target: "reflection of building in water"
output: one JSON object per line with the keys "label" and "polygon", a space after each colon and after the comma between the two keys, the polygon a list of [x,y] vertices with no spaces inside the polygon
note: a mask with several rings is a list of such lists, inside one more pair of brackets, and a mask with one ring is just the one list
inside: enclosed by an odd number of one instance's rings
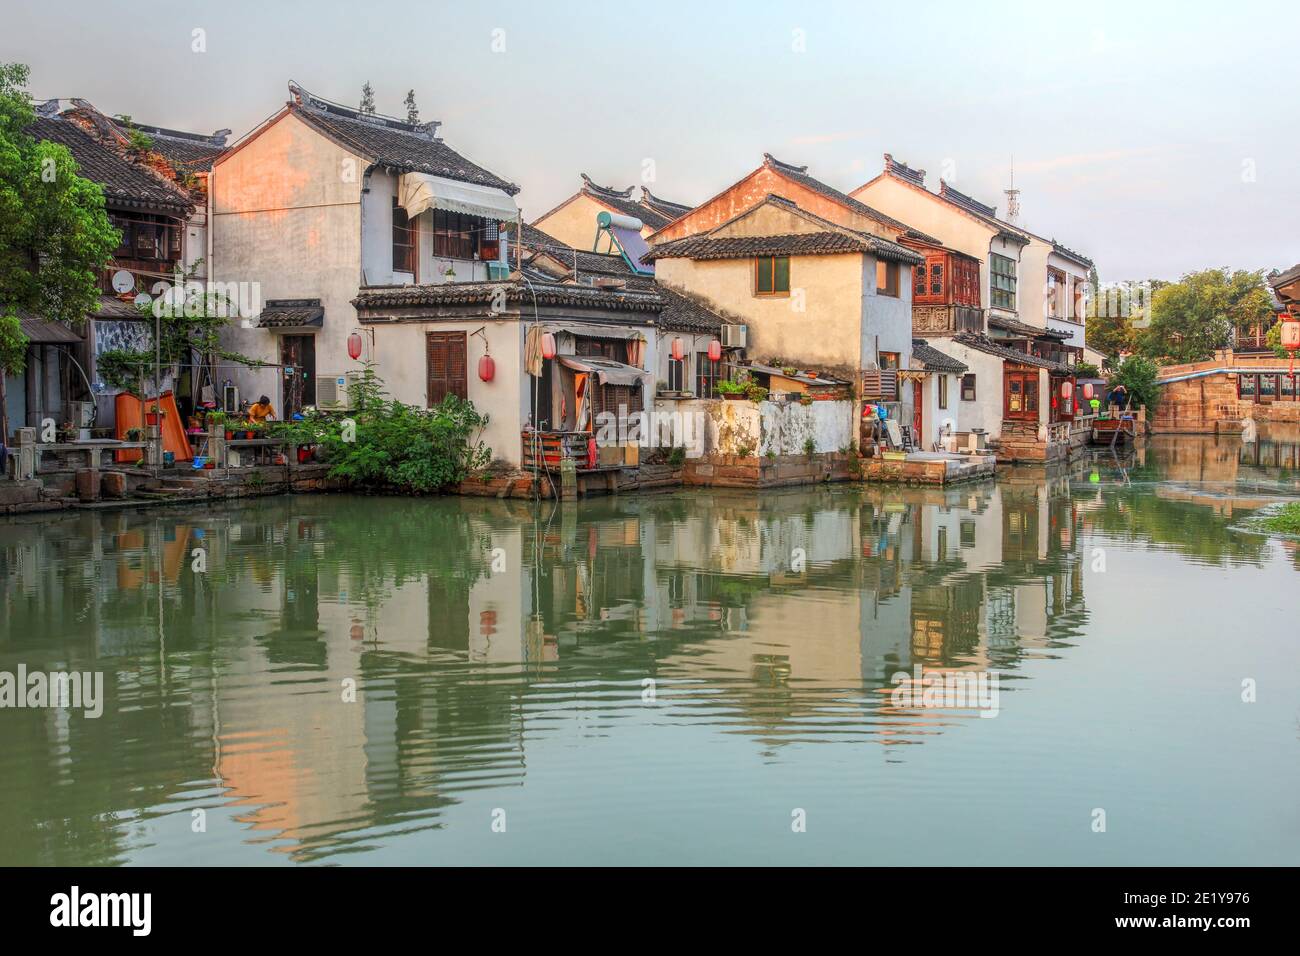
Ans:
{"label": "reflection of building in water", "polygon": [[[121,762],[120,788],[74,798],[61,788],[52,805],[61,818],[82,820],[67,846],[102,844],[98,859],[111,862],[123,854],[112,814],[180,804],[201,780],[216,786],[247,841],[312,860],[377,838],[387,828],[433,827],[467,787],[517,785],[525,775],[527,741],[552,730],[554,721],[530,719],[555,701],[585,699],[589,687],[634,686],[650,675],[676,703],[699,703],[746,732],[775,737],[806,733],[903,733],[908,721],[880,711],[881,691],[898,670],[1003,668],[1071,633],[1083,613],[1073,510],[1055,484],[1002,482],[968,489],[816,489],[757,495],[719,492],[594,501],[554,509],[475,499],[385,500],[385,521],[345,499],[304,497],[228,506],[204,515],[79,515],[65,525],[0,531],[0,585],[6,598],[0,656],[39,649],[51,661],[100,660],[109,671],[110,706],[97,722],[46,720],[24,730],[70,755],[57,767],[13,768],[30,778],[18,819],[39,818],[43,789],[102,760]],[[203,551],[206,571],[193,571],[194,550]],[[69,859],[50,845],[41,850],[51,861]],[[87,635],[57,645],[50,634]],[[356,704],[342,697],[355,680]],[[126,745],[146,738],[153,752]]]}

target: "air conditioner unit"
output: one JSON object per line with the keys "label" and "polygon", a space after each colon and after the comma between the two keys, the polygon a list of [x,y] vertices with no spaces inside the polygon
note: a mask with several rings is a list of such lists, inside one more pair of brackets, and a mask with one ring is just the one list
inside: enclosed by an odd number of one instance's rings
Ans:
{"label": "air conditioner unit", "polygon": [[238,414],[240,410],[240,399],[238,387],[232,384],[227,384],[223,386],[222,395],[222,409],[225,414]]}
{"label": "air conditioner unit", "polygon": [[743,349],[747,347],[747,336],[748,326],[744,324],[734,324],[724,323],[721,327],[721,343],[724,348],[738,348]]}
{"label": "air conditioner unit", "polygon": [[316,405],[318,409],[339,411],[344,410],[348,407],[347,398],[347,378],[343,375],[336,375],[318,374],[316,378]]}

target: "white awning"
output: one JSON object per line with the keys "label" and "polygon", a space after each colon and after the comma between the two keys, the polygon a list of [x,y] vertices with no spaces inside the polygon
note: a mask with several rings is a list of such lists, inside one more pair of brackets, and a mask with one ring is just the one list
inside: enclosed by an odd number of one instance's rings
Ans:
{"label": "white awning", "polygon": [[513,221],[519,217],[519,210],[511,197],[504,191],[498,188],[457,181],[424,173],[408,172],[400,176],[397,200],[411,218],[429,209],[442,209],[499,221]]}

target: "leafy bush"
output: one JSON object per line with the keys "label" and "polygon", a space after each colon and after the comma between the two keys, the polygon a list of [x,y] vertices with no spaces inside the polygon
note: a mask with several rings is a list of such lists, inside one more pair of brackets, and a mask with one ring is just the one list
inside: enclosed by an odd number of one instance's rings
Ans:
{"label": "leafy bush", "polygon": [[1271,531],[1294,535],[1300,535],[1300,502],[1293,502],[1285,505],[1279,511],[1260,520],[1260,524],[1266,529]]}
{"label": "leafy bush", "polygon": [[1138,356],[1131,356],[1123,361],[1109,383],[1111,390],[1121,384],[1125,386],[1130,397],[1130,405],[1134,407],[1145,405],[1150,413],[1159,402],[1159,387],[1157,383],[1158,368],[1151,360]]}
{"label": "leafy bush", "polygon": [[416,494],[436,492],[461,481],[486,467],[492,459],[491,450],[478,438],[489,419],[477,411],[471,402],[450,394],[438,407],[426,409],[408,405],[389,398],[369,365],[362,378],[351,387],[354,410],[347,419],[315,413],[298,420],[273,424],[271,434],[300,445],[319,445],[330,467],[329,476],[357,489],[387,489]]}

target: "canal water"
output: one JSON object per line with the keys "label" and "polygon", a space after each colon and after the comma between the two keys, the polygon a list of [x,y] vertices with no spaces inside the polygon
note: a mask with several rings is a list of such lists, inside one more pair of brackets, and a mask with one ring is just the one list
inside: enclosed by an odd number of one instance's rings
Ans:
{"label": "canal water", "polygon": [[1219,437],[1160,437],[1129,458],[1100,454],[1058,473],[1012,472],[984,484],[943,490],[832,486],[760,494],[690,491],[539,507],[507,500],[287,496],[189,511],[86,512],[0,523],[0,671],[101,673],[100,708],[0,708],[0,864],[1294,864],[1300,853],[1300,552],[1295,541],[1250,532],[1250,515],[1300,493],[1300,446],[1291,435],[1252,444]]}

